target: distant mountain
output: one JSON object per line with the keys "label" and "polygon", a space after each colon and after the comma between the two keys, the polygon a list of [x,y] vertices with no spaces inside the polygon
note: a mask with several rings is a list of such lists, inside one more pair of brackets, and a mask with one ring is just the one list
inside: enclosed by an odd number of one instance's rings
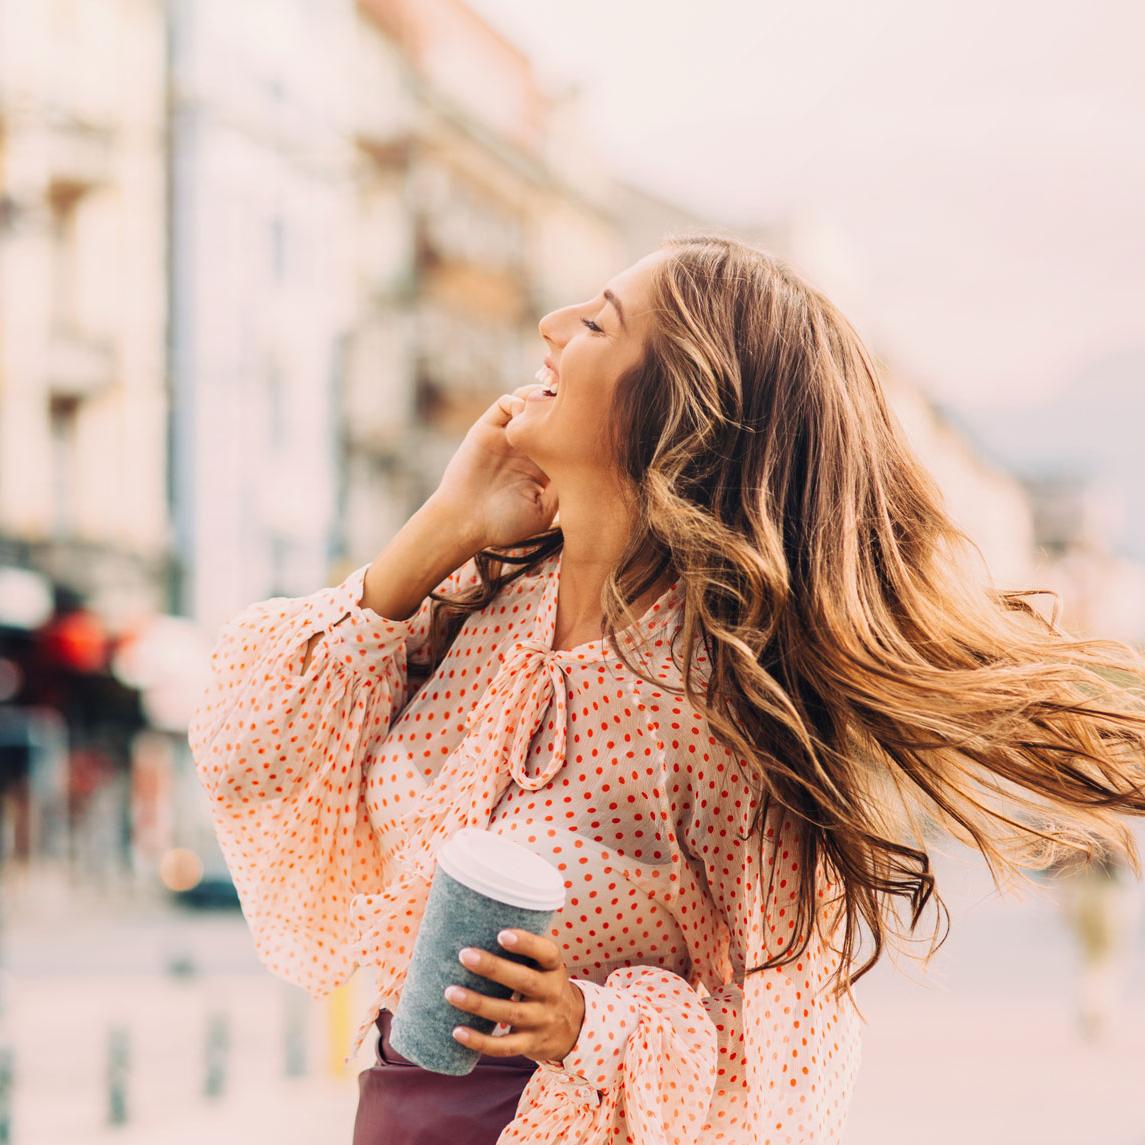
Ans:
{"label": "distant mountain", "polygon": [[1062,394],[1039,404],[962,407],[940,403],[940,409],[980,445],[985,455],[1021,476],[1039,476],[1063,470],[1090,475],[1123,491],[1127,510],[1123,534],[1112,539],[1117,549],[1145,561],[1145,346],[1095,359]]}

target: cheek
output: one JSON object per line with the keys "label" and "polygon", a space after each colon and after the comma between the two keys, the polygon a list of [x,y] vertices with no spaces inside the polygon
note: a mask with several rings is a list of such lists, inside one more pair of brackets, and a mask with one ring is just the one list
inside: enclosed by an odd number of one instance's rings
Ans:
{"label": "cheek", "polygon": [[602,416],[603,406],[601,399],[592,393],[577,392],[564,395],[564,400],[558,399],[558,403],[563,407],[559,412],[562,416],[562,422],[571,431],[576,431],[583,427],[593,428],[598,427]]}

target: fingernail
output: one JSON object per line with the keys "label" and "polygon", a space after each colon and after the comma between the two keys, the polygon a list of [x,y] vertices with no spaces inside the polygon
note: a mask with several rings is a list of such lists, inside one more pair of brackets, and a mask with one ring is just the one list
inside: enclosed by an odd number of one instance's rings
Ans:
{"label": "fingernail", "polygon": [[502,945],[509,946],[515,945],[517,941],[517,936],[513,933],[509,931],[503,931],[499,933],[498,938]]}
{"label": "fingernail", "polygon": [[459,956],[462,963],[468,966],[476,966],[479,961],[479,956],[478,952],[470,948],[465,948],[460,952]]}

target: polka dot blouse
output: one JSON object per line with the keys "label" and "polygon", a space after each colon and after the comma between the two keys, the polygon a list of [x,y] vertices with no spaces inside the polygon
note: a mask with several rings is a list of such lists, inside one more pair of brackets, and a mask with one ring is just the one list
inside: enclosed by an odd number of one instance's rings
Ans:
{"label": "polka dot blouse", "polygon": [[[320,998],[364,966],[375,980],[376,996],[358,1026],[347,1061],[353,1058],[383,1005],[395,1009],[427,896],[437,846],[464,825],[500,832],[548,859],[564,876],[567,896],[549,931],[586,1003],[579,1041],[564,1059],[538,1063],[499,1142],[827,1145],[840,1141],[860,1059],[860,1018],[848,998],[833,999],[824,986],[839,956],[817,931],[805,955],[781,968],[744,975],[784,945],[794,923],[798,863],[790,819],[769,811],[762,858],[758,836],[743,844],[757,804],[733,755],[686,700],[631,673],[604,640],[553,650],[561,550],[467,618],[446,656],[429,677],[416,671],[428,651],[430,599],[410,618],[395,622],[361,606],[366,564],[335,587],[253,603],[224,625],[213,650],[211,678],[190,722],[189,741],[222,848],[261,958],[271,971]],[[680,619],[681,586],[677,581],[619,639],[651,678],[678,687],[682,679],[669,648]],[[472,558],[437,587],[451,593],[479,582]],[[323,632],[303,673],[307,639]],[[819,897],[830,900],[833,885],[821,877]]]}

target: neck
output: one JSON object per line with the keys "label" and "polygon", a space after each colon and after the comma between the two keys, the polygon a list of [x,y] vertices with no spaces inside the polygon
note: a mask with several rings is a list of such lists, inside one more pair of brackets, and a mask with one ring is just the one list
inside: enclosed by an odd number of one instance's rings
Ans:
{"label": "neck", "polygon": [[[564,538],[556,622],[557,645],[563,644],[575,635],[575,643],[599,637],[602,612],[600,602],[605,581],[618,564],[634,525],[634,516],[619,493],[604,495],[598,490],[594,494],[582,497],[570,496],[563,491],[560,498],[559,522]],[[633,606],[638,618],[671,584],[672,576],[667,572]]]}

